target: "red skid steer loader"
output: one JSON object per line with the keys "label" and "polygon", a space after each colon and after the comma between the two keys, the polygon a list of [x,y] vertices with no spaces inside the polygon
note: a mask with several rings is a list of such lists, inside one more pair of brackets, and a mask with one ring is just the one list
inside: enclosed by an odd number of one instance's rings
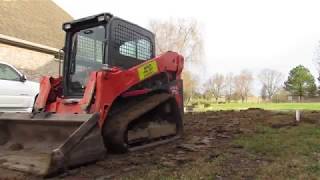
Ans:
{"label": "red skid steer loader", "polygon": [[175,52],[167,52],[155,58],[155,49],[154,34],[145,29],[107,13],[103,13],[63,24],[63,29],[66,33],[62,76],[57,78],[51,77],[41,77],[40,92],[36,100],[33,113],[0,113],[0,167],[22,171],[42,176],[50,176],[64,170],[101,159],[108,153],[122,153],[167,143],[180,137],[183,130],[183,99],[181,73],[183,68],[183,57]]}

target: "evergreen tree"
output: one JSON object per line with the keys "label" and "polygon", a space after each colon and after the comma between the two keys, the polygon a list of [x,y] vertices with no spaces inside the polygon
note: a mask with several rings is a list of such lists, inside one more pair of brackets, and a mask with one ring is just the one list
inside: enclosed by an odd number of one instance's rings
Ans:
{"label": "evergreen tree", "polygon": [[317,88],[315,82],[315,80],[311,73],[308,69],[301,65],[299,65],[291,70],[289,74],[289,76],[286,82],[285,83],[285,89],[290,92],[291,95],[300,97],[299,98],[300,101],[302,96],[313,96],[316,94]]}

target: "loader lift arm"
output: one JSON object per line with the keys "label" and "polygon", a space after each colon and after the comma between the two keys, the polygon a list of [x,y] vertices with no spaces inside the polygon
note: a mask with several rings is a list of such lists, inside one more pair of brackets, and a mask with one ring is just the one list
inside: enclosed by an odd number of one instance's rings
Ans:
{"label": "loader lift arm", "polygon": [[47,176],[63,170],[103,158],[107,151],[111,153],[121,153],[157,145],[171,141],[181,136],[183,129],[182,117],[183,113],[182,81],[183,57],[175,52],[168,52],[155,57],[154,34],[143,28],[107,13],[103,13],[63,24],[63,28],[66,32],[65,52],[62,76],[57,78],[51,77],[41,77],[40,92],[35,104],[35,114],[0,114],[0,167],[24,171],[40,175]]}

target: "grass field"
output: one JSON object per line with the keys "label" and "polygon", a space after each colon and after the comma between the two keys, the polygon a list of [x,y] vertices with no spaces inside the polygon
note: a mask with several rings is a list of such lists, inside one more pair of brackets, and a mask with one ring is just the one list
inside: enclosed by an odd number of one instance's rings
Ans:
{"label": "grass field", "polygon": [[298,110],[296,109],[303,110],[320,110],[320,103],[232,103],[220,104],[212,103],[209,105],[198,104],[195,108],[196,111],[201,111],[220,110],[238,110],[252,108],[259,108],[269,110]]}
{"label": "grass field", "polygon": [[320,143],[319,145],[320,130],[317,126],[309,124],[301,124],[295,128],[273,129],[262,125],[257,131],[257,132],[254,136],[248,135],[241,136],[233,142],[237,144],[243,146],[245,150],[251,154],[251,157],[259,157],[263,159],[268,159],[269,163],[264,164],[260,162],[260,167],[257,168],[256,178],[259,179],[319,179],[320,175],[320,165],[319,161],[320,155]]}

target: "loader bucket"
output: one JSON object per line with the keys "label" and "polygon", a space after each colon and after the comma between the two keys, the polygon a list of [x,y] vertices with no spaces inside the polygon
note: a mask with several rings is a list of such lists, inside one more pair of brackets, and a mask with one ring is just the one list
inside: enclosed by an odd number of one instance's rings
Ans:
{"label": "loader bucket", "polygon": [[38,114],[33,117],[29,114],[25,113],[4,113],[0,115],[0,167],[26,172],[41,176],[49,176],[63,170],[100,159],[104,157],[106,153],[100,129],[97,124],[99,116],[98,114],[48,114]]}

